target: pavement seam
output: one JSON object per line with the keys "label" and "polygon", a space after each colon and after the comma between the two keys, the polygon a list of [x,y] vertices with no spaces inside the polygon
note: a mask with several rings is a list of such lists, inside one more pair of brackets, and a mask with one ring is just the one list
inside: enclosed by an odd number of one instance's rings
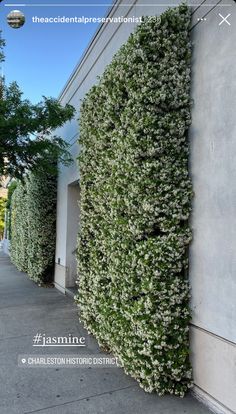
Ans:
{"label": "pavement seam", "polygon": [[50,406],[42,408],[32,411],[25,411],[24,414],[31,414],[39,412],[45,410],[58,407],[63,406],[77,402],[79,402],[85,400],[90,399],[104,395],[119,391],[125,390],[131,388],[137,388],[137,385],[134,384],[129,386],[113,390],[108,391],[101,393],[87,396],[82,398],[70,401],[63,403]]}

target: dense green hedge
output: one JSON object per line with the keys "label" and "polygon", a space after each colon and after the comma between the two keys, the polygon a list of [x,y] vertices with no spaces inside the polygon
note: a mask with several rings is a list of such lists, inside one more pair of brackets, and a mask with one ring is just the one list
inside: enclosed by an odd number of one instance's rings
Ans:
{"label": "dense green hedge", "polygon": [[11,207],[11,246],[10,250],[11,258],[12,262],[16,265],[19,270],[27,272],[27,260],[28,236],[29,228],[28,223],[27,198],[26,183],[25,185],[19,182],[12,196]]}
{"label": "dense green hedge", "polygon": [[189,286],[187,274],[188,263],[186,253],[191,237],[187,222],[190,212],[192,190],[188,172],[188,146],[187,131],[190,124],[190,68],[191,46],[189,40],[190,15],[187,6],[181,5],[162,14],[160,19],[146,18],[115,56],[96,86],[91,89],[82,104],[80,122],[81,128],[80,143],[82,147],[79,162],[81,177],[81,228],[78,247],[79,292],[77,297],[81,318],[88,330],[96,336],[100,344],[105,346],[118,356],[126,372],[135,378],[146,391],[156,390],[159,394],[170,393],[183,396],[191,383],[191,369],[189,361]]}
{"label": "dense green hedge", "polygon": [[56,177],[50,175],[46,173],[43,175],[29,174],[28,178],[22,183],[18,183],[17,187],[12,196],[12,205],[11,209],[12,219],[11,258],[13,262],[19,270],[27,272],[30,278],[39,283],[44,283],[49,282],[52,278],[53,274],[56,234]]}
{"label": "dense green hedge", "polygon": [[5,222],[6,228],[6,237],[9,241],[11,238],[11,207],[12,197],[15,190],[17,186],[17,182],[16,181],[12,181],[8,186],[8,190],[6,208],[6,224]]}

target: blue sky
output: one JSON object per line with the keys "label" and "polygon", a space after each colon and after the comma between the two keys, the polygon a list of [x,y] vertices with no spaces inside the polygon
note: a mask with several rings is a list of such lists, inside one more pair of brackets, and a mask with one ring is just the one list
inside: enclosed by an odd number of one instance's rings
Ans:
{"label": "blue sky", "polygon": [[[63,0],[16,0],[15,2],[10,0],[5,0],[0,3],[0,28],[2,31],[2,37],[6,40],[5,55],[5,61],[3,65],[3,69],[7,84],[15,80],[19,85],[23,92],[25,97],[35,103],[41,100],[42,95],[57,97],[62,89],[87,46],[98,26],[98,23],[89,23],[85,25],[79,24],[61,24],[57,23],[47,24],[36,24],[32,22],[32,16],[44,17],[59,16],[73,17],[76,16],[101,17],[105,16],[113,0],[73,0],[68,4],[75,4],[75,6],[69,7],[57,6],[49,7],[44,4],[63,4]],[[11,10],[20,10],[25,14],[26,22],[22,28],[14,29],[9,26],[6,21],[6,17]],[[33,3],[34,5],[41,3],[41,7],[36,6],[32,7]],[[19,6],[25,3],[28,7]],[[6,7],[9,4],[14,4],[14,6]],[[94,4],[90,8],[88,4]],[[104,6],[97,6],[102,3]]]}

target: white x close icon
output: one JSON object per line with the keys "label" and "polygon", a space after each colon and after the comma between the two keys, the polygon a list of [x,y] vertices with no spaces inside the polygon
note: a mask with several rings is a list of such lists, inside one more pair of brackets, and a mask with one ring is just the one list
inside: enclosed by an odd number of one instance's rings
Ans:
{"label": "white x close icon", "polygon": [[223,19],[222,20],[219,24],[219,26],[224,22],[228,24],[230,27],[231,23],[226,19],[230,16],[232,15],[230,14],[229,14],[225,17],[223,17],[219,12],[219,16]]}

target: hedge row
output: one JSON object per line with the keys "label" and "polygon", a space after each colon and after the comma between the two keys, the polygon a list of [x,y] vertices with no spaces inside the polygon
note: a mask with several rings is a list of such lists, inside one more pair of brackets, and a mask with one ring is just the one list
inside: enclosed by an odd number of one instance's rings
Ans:
{"label": "hedge row", "polygon": [[52,280],[55,257],[56,227],[56,194],[57,188],[56,181],[56,177],[52,176],[47,173],[44,175],[35,175],[31,173],[23,183],[18,183],[17,187],[12,196],[11,219],[12,234],[11,241],[11,259],[18,269],[27,273],[31,279],[38,283],[46,283]]}
{"label": "hedge row", "polygon": [[188,221],[190,210],[192,190],[188,172],[188,144],[187,133],[190,122],[190,69],[191,47],[189,39],[190,13],[187,6],[181,5],[162,14],[160,19],[146,18],[114,57],[97,84],[89,91],[82,104],[80,121],[81,133],[80,138],[81,152],[79,159],[81,178],[81,226],[78,249],[79,291],[77,298],[81,319],[88,330],[96,336],[100,344],[111,350],[119,359],[126,372],[135,378],[147,392],[155,390],[160,394],[169,393],[183,396],[191,383],[191,369],[189,361],[189,286],[187,274],[188,261],[186,253],[191,237]]}

